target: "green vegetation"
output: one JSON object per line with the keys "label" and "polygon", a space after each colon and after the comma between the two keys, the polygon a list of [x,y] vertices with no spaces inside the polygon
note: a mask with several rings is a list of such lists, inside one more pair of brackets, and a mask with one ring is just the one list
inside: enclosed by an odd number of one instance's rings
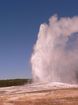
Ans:
{"label": "green vegetation", "polygon": [[32,82],[32,80],[30,79],[10,79],[6,80],[0,80],[0,87],[4,87],[13,86],[17,86],[27,84]]}

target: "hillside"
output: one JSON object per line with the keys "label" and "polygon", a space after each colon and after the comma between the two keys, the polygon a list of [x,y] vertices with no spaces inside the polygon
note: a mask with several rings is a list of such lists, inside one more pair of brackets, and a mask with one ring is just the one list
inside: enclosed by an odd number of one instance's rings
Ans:
{"label": "hillside", "polygon": [[31,79],[8,79],[6,80],[0,80],[0,87],[4,87],[13,86],[25,85],[23,84],[31,83]]}

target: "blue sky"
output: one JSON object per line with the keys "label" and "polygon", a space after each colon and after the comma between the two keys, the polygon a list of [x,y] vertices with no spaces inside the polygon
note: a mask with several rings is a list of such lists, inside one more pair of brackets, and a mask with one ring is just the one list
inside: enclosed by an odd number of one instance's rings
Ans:
{"label": "blue sky", "polygon": [[31,78],[31,69],[30,64],[29,62],[32,51],[32,48],[34,44],[36,41],[37,35],[39,28],[40,24],[46,22],[48,22],[48,20],[52,15],[57,14],[58,14],[59,17],[66,16],[70,16],[70,17],[74,16],[78,16],[78,0],[0,0],[0,79],[17,78]]}

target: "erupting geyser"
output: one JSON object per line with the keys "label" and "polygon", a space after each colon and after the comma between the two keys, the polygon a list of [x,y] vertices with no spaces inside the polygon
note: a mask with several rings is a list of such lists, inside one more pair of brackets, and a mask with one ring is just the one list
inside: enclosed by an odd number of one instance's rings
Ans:
{"label": "erupting geyser", "polygon": [[58,19],[59,18],[55,15],[49,19],[49,24],[43,23],[45,24],[41,24],[40,29],[38,34],[38,38],[34,47],[33,53],[31,58],[32,68],[33,77],[34,81],[40,82],[44,82],[48,81],[55,82],[72,83],[73,84],[78,83],[78,18],[77,16],[71,17],[73,18],[65,17]]}

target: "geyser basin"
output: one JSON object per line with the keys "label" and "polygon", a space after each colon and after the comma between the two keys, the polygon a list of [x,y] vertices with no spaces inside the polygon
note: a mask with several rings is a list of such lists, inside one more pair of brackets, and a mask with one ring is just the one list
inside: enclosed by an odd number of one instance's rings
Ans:
{"label": "geyser basin", "polygon": [[32,70],[33,78],[35,82],[43,82],[47,81],[58,82],[73,84],[77,84],[78,82],[78,18],[77,16],[71,17],[73,18],[67,17],[63,17],[59,19],[58,18],[56,15],[54,16],[52,16],[49,20],[49,24],[43,23],[45,24],[41,24],[36,43],[34,46],[33,53],[31,58]]}
{"label": "geyser basin", "polygon": [[78,85],[66,84],[66,83],[52,82],[46,82],[42,83],[35,83],[21,86],[16,86],[8,87],[0,88],[0,94],[5,94],[6,95],[13,94],[17,94],[30,93],[34,92],[47,91],[55,89],[59,89],[70,88],[78,88]]}
{"label": "geyser basin", "polygon": [[71,85],[70,85],[62,83],[55,83],[51,82],[53,83],[42,83],[38,84],[40,83],[31,84],[23,86],[8,87],[6,88],[0,88],[0,100],[1,98],[0,103],[2,105],[25,105],[23,104],[28,105],[36,105],[38,103],[39,105],[43,105],[43,103],[47,105],[50,103],[55,105],[56,102],[56,105],[62,103],[66,105],[71,103],[71,105],[75,105],[75,102],[77,105],[78,101],[77,99],[78,95],[78,88],[75,87],[77,86]]}

